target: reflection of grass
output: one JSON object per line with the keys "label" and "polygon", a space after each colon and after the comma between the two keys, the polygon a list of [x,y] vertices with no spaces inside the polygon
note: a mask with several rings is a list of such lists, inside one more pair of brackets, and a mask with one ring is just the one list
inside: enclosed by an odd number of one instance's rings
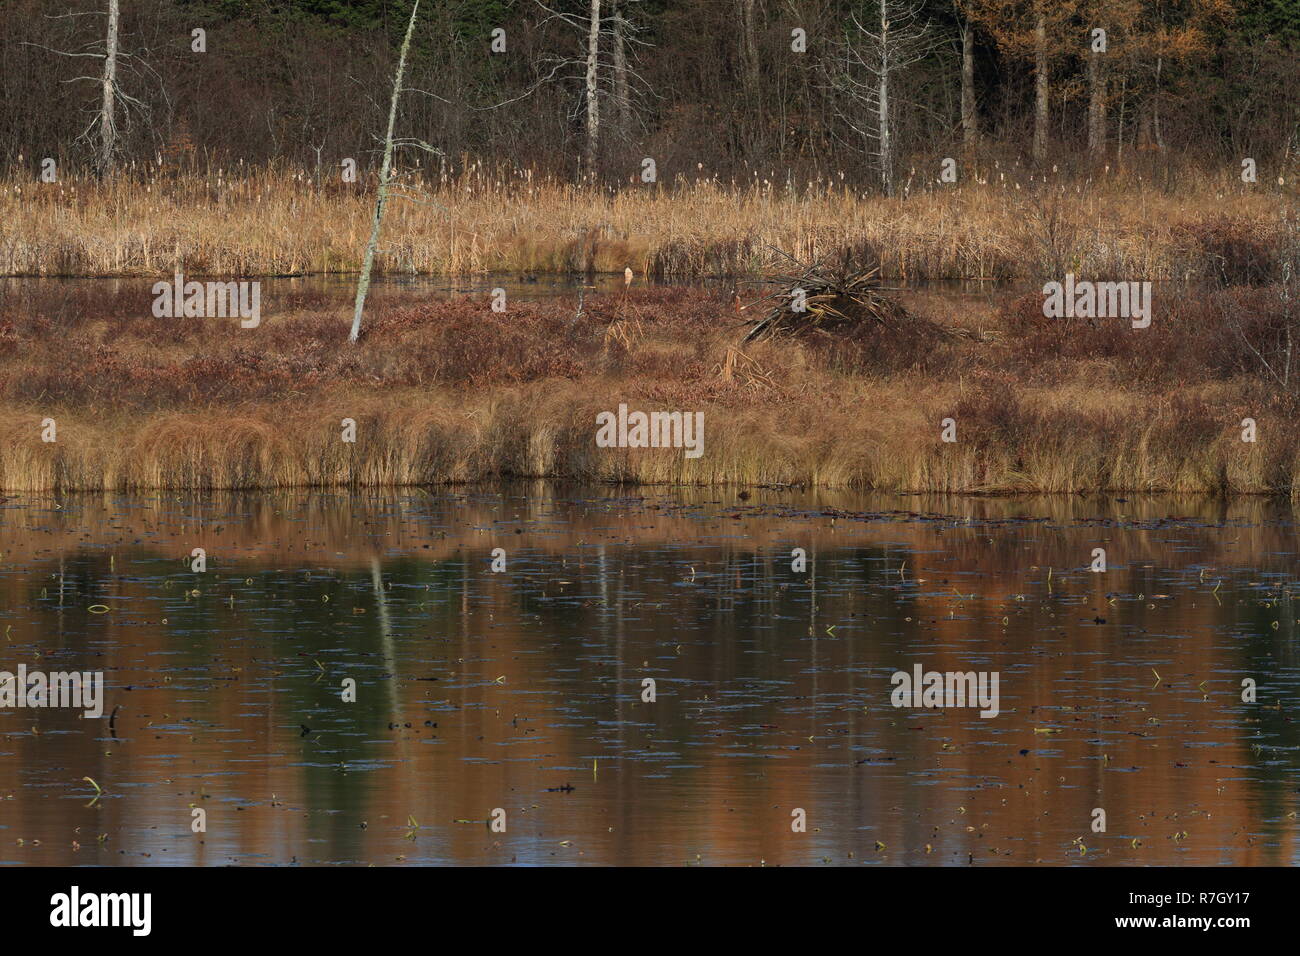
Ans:
{"label": "reflection of grass", "polygon": [[[1293,397],[1271,390],[1241,337],[1225,332],[1226,315],[1261,339],[1286,320],[1277,290],[1262,286],[1158,298],[1151,328],[1134,331],[1124,320],[1045,320],[1036,294],[1008,301],[994,312],[959,304],[935,316],[946,324],[993,331],[992,339],[899,340],[872,328],[847,336],[754,343],[738,358],[739,316],[722,300],[684,288],[587,297],[585,317],[575,322],[572,301],[514,304],[501,315],[476,298],[404,307],[377,303],[360,346],[344,347],[345,318],[309,309],[244,331],[235,320],[156,320],[126,292],[100,302],[25,301],[0,307],[0,321],[11,328],[10,346],[0,346],[0,485],[8,490],[410,485],[474,480],[506,475],[641,482],[854,485],[894,490],[1067,492],[1094,489],[1262,492],[1300,487],[1300,427]],[[622,404],[645,410],[704,411],[704,455],[691,460],[679,449],[604,449],[595,447],[596,415]],[[58,441],[42,443],[40,422],[55,417]],[[1258,421],[1258,442],[1240,440],[1245,417]],[[945,418],[956,421],[956,443],[940,441]],[[343,419],[357,422],[356,443],[341,440]]]}
{"label": "reflection of grass", "polygon": [[[1293,850],[1287,801],[1297,727],[1272,706],[1289,691],[1288,633],[1270,630],[1280,610],[1256,600],[1250,586],[1265,568],[1286,575],[1294,547],[1284,502],[1247,499],[1228,504],[1063,497],[1044,502],[1062,529],[1019,520],[983,526],[930,520],[856,522],[819,515],[728,521],[719,540],[700,519],[732,510],[715,489],[684,492],[703,506],[674,517],[659,506],[676,497],[619,500],[614,492],[587,506],[572,492],[524,501],[516,495],[220,495],[199,511],[164,495],[124,502],[114,496],[68,497],[56,515],[26,504],[6,509],[0,549],[13,567],[23,522],[38,560],[0,583],[4,607],[55,568],[54,548],[87,548],[97,562],[87,580],[117,589],[123,610],[105,664],[126,683],[132,670],[145,671],[113,780],[152,779],[194,728],[146,733],[144,714],[184,713],[208,728],[235,728],[238,744],[211,730],[198,731],[210,770],[188,799],[284,800],[283,813],[238,814],[244,845],[267,854],[317,841],[315,859],[363,860],[415,849],[477,860],[484,815],[508,793],[576,783],[578,796],[621,785],[670,754],[683,754],[673,780],[747,816],[727,838],[751,848],[752,824],[829,766],[842,784],[847,763],[864,795],[836,810],[836,827],[871,825],[856,853],[885,842],[888,854],[924,854],[904,822],[868,811],[903,799],[868,787],[882,785],[916,796],[935,767],[968,780],[1003,773],[1015,788],[1050,760],[1084,768],[1098,758],[1119,774],[1135,766],[1158,792],[1188,795],[1171,807],[1210,813],[1188,826],[1194,853],[1273,863]],[[889,672],[916,660],[935,670],[997,669],[1020,700],[994,732],[979,718],[901,713],[888,706]],[[199,525],[222,543],[203,589],[208,616],[171,620],[170,630],[139,621],[161,600]],[[368,561],[373,548],[404,557],[382,562],[397,644],[395,679],[383,677]],[[1014,832],[1015,812],[976,792],[952,792],[942,818]],[[521,596],[540,593],[556,572],[572,582],[570,616],[539,621]],[[167,568],[118,550],[119,580],[109,572],[105,541],[142,536],[169,560]],[[1172,823],[1143,835],[1147,863],[1170,859]],[[93,770],[104,746],[92,733],[74,736],[75,767]],[[1105,628],[1079,624],[1111,591],[1127,596]],[[1140,531],[1073,520],[1145,513],[1159,526]],[[1002,520],[1018,513],[1017,503],[995,499],[951,503]],[[1089,550],[1100,535],[1114,541],[1108,574],[1087,572]],[[1197,575],[1206,564],[1238,570],[1224,586],[1226,609],[1205,598],[1219,574]],[[1234,674],[1261,680],[1263,708],[1240,705]],[[796,540],[815,558],[816,580],[791,572],[789,551]],[[111,807],[145,820],[156,812],[146,790]],[[1053,812],[1042,822],[1059,850],[1078,834]],[[396,686],[407,728],[390,727],[385,683]],[[641,675],[662,677],[657,707],[639,702]],[[500,542],[512,552],[508,574],[490,572],[489,549]],[[336,685],[349,674],[361,678],[358,704],[342,704]],[[670,822],[673,801],[642,800],[632,786],[630,800]],[[1066,813],[1086,821],[1093,804],[1065,789]],[[290,558],[257,556],[245,544],[287,542]],[[157,661],[184,675],[174,686],[156,683]],[[1234,836],[1245,826],[1270,837],[1253,849]],[[1224,765],[1252,768],[1243,783],[1222,780]],[[1147,813],[1151,807],[1122,799],[1111,815]],[[769,754],[779,746],[790,773],[772,775]],[[1195,526],[1162,524],[1168,514],[1204,516]],[[932,844],[938,863],[963,825]],[[1197,752],[1167,750],[1190,738],[1214,746]],[[1152,663],[1172,684],[1150,694]],[[931,508],[882,496],[872,507]],[[759,490],[747,507],[791,498]],[[439,547],[466,564],[427,562]],[[803,637],[815,603],[817,642]],[[238,592],[237,614],[225,614],[227,590]],[[192,671],[182,653],[194,649],[205,666]],[[1044,851],[1031,846],[1013,858],[1029,862]],[[315,729],[307,744],[298,735],[301,718]],[[1220,702],[1232,707],[1233,721],[1216,719]],[[700,736],[701,717],[723,734]],[[1092,661],[1089,680],[1080,680],[1079,660]],[[1046,596],[1045,568],[1054,567],[1052,596]],[[539,752],[553,770],[529,767]],[[68,639],[86,643],[75,619]],[[318,683],[317,654],[331,673]],[[538,794],[537,804],[574,797]],[[741,794],[734,780],[759,782]],[[75,529],[66,543],[50,531]],[[1251,763],[1253,739],[1265,759]],[[336,551],[367,555],[352,563]]]}
{"label": "reflection of grass", "polygon": [[[1200,271],[1201,262],[1188,260],[1180,224],[1191,223],[1190,234],[1217,242],[1222,230],[1196,227],[1201,220],[1237,215],[1254,223],[1253,236],[1266,240],[1279,213],[1275,186],[1245,187],[1225,173],[1213,177],[1189,171],[1186,180],[1198,184],[1175,197],[1152,189],[1138,177],[1050,183],[1047,191],[1020,169],[975,168],[959,187],[926,187],[903,201],[864,197],[837,180],[782,184],[764,181],[742,186],[681,179],[652,188],[627,188],[614,195],[521,171],[506,173],[472,167],[457,180],[438,184],[399,184],[422,202],[392,201],[385,217],[384,248],[376,263],[379,272],[461,274],[485,271],[623,271],[682,276],[752,271],[777,264],[772,245],[812,260],[846,248],[876,253],[887,276],[928,277],[1025,276],[1069,263],[1076,273],[1155,279]],[[125,174],[107,185],[84,179],[44,185],[16,179],[0,182],[0,216],[6,239],[0,273],[170,276],[178,255],[188,274],[254,275],[357,270],[374,202],[363,186],[314,185],[308,173],[276,166],[148,181]]]}

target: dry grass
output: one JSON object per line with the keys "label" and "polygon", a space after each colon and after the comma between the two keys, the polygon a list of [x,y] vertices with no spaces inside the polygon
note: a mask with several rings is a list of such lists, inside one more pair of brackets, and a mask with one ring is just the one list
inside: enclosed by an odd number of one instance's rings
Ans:
{"label": "dry grass", "polygon": [[[517,304],[501,316],[480,297],[412,306],[378,299],[360,346],[344,347],[347,315],[306,296],[247,331],[234,320],[141,318],[148,305],[123,292],[93,301],[11,297],[0,309],[0,487],[8,491],[409,485],[519,476],[638,482],[774,484],[965,492],[1135,490],[1194,492],[1287,492],[1300,486],[1300,410],[1291,394],[1267,384],[1246,349],[1224,328],[1225,315],[1266,328],[1281,308],[1276,288],[1265,286],[1159,299],[1151,329],[1133,330],[1124,321],[1043,320],[1038,297],[1008,298],[982,314],[930,314],[944,324],[995,330],[994,341],[948,336],[925,342],[896,340],[877,328],[811,341],[779,339],[737,347],[742,324],[723,298],[680,288],[588,297],[586,319],[574,322],[572,301]],[[705,412],[705,454],[690,460],[678,449],[597,449],[595,415],[623,403],[635,408]],[[1239,440],[1244,417],[1258,420],[1258,443]],[[58,442],[40,441],[40,421],[56,419]],[[958,442],[941,442],[941,421],[956,419]],[[343,418],[357,421],[356,444],[340,441]],[[926,315],[926,299],[907,304]]]}
{"label": "dry grass", "polygon": [[[904,198],[889,200],[861,194],[837,181],[728,183],[683,177],[658,185],[628,185],[616,193],[542,178],[520,170],[488,171],[477,165],[456,179],[426,181],[411,173],[386,215],[380,272],[461,275],[488,272],[620,272],[629,265],[639,274],[677,277],[753,273],[784,266],[773,246],[807,262],[847,252],[878,261],[889,279],[1035,277],[1063,272],[1153,279],[1197,277],[1218,267],[1208,256],[1222,222],[1243,240],[1266,249],[1274,239],[1285,203],[1279,185],[1244,186],[1229,173],[1182,176],[1188,187],[1173,196],[1132,174],[1071,181],[995,165],[970,171],[956,187],[916,181]],[[244,276],[356,270],[369,228],[373,193],[365,184],[317,183],[303,170],[242,167],[181,174],[134,171],[105,186],[89,180],[43,184],[13,177],[0,180],[0,275],[170,275],[178,262],[188,274]]]}

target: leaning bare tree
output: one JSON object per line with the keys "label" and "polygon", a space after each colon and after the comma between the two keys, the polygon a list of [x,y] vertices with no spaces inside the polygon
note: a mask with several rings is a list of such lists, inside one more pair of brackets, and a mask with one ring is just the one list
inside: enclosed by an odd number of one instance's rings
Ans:
{"label": "leaning bare tree", "polygon": [[[408,54],[419,8],[419,0],[415,0],[407,30],[401,47],[391,100],[371,233],[358,282],[353,319],[348,341],[355,343],[359,338],[363,311],[378,243],[384,210],[392,177],[394,145],[394,132],[399,100],[402,92]],[[403,139],[402,143],[414,142]],[[422,146],[428,145],[416,142]]]}
{"label": "leaning bare tree", "polygon": [[922,0],[878,0],[878,10],[866,22],[854,11],[831,67],[832,85],[848,106],[840,109],[840,116],[848,126],[872,145],[871,151],[877,160],[882,191],[887,196],[894,195],[894,168],[895,156],[892,83],[899,72],[924,58],[932,47],[932,34],[928,22],[921,22]]}

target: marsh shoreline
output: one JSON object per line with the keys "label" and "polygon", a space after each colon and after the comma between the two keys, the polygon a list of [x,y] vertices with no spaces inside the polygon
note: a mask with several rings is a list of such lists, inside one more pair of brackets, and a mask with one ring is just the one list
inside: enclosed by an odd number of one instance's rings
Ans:
{"label": "marsh shoreline", "polygon": [[[962,298],[939,292],[902,296],[916,312],[984,337],[941,341],[876,334],[777,339],[740,346],[746,315],[720,290],[674,287],[588,293],[580,320],[571,295],[511,303],[508,313],[495,313],[484,295],[454,295],[435,302],[380,296],[372,305],[359,346],[346,345],[347,307],[319,292],[294,294],[256,329],[241,329],[237,319],[177,320],[149,316],[132,290],[100,291],[79,298],[39,291],[7,299],[0,310],[0,479],[4,493],[86,490],[328,488],[427,486],[521,477],[635,485],[791,486],[973,494],[1148,492],[1290,495],[1300,484],[1300,419],[1291,394],[1270,384],[1224,324],[1226,316],[1266,335],[1278,318],[1278,288],[1200,289],[1163,303],[1150,329],[1132,329],[1127,321],[1047,320],[1034,294]],[[597,448],[598,417],[623,405],[635,410],[703,413],[703,454],[692,459],[679,448]],[[1255,421],[1254,441],[1243,441],[1243,420]],[[943,441],[944,421],[954,421],[956,442]]]}

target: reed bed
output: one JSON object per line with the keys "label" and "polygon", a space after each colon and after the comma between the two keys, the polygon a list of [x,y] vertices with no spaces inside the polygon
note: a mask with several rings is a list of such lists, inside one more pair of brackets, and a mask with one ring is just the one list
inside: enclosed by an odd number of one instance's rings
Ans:
{"label": "reed bed", "polygon": [[[868,421],[850,412],[704,407],[706,454],[693,461],[676,449],[595,449],[595,414],[628,397],[619,393],[593,399],[590,389],[525,389],[501,398],[461,401],[455,394],[403,395],[381,403],[361,395],[316,406],[292,405],[151,415],[113,422],[75,414],[60,417],[58,443],[42,444],[36,436],[41,418],[29,408],[4,405],[0,485],[6,493],[319,487],[393,487],[471,482],[505,477],[558,478],[637,484],[767,485],[963,493],[1065,493],[1139,491],[1269,494],[1290,493],[1300,478],[1300,438],[1290,426],[1267,431],[1257,446],[1240,443],[1232,401],[1200,394],[1193,404],[1219,426],[1188,439],[1184,420],[1169,413],[1135,419],[1127,396],[1083,395],[1091,407],[1084,413],[1052,393],[1026,394],[1013,433],[999,436],[989,423],[960,419],[972,441],[943,444],[937,426],[960,396],[945,389],[916,400],[916,386],[900,382],[863,390],[852,396],[856,407],[873,409]],[[360,438],[354,446],[341,443],[339,423],[345,416],[358,421]]]}
{"label": "reed bed", "polygon": [[[386,215],[378,272],[455,275],[497,272],[633,272],[664,277],[756,274],[786,265],[776,248],[807,262],[848,253],[877,260],[885,277],[895,279],[1040,277],[1064,271],[1138,279],[1187,279],[1214,268],[1203,253],[1207,223],[1228,223],[1236,240],[1268,247],[1294,201],[1284,184],[1243,185],[1228,172],[1181,176],[1178,194],[1161,190],[1137,175],[1100,170],[1091,178],[1067,178],[994,163],[971,171],[958,186],[921,181],[915,170],[904,195],[890,201],[852,187],[839,178],[795,182],[756,174],[745,183],[686,176],[612,189],[468,163],[459,174],[428,177],[406,170]],[[236,167],[199,170],[128,170],[109,184],[79,178],[46,185],[13,171],[0,181],[0,275],[168,276],[178,266],[191,275],[244,276],[348,272],[358,268],[372,216],[373,183],[347,184],[281,165]]]}

